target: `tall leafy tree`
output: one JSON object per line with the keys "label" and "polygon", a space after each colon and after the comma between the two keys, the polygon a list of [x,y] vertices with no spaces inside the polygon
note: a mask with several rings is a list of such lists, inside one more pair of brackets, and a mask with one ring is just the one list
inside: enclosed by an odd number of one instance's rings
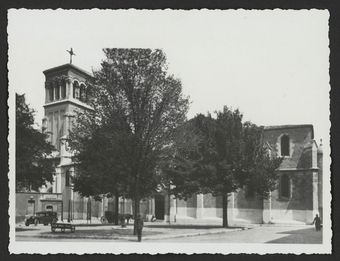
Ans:
{"label": "tall leafy tree", "polygon": [[243,166],[247,166],[245,167],[243,172],[244,176],[242,178],[245,185],[252,190],[255,194],[261,198],[268,198],[270,192],[276,189],[278,174],[275,170],[279,167],[282,162],[282,158],[277,155],[263,140],[263,127],[259,127],[249,122],[245,122],[243,131],[244,149],[246,152],[243,161]]}
{"label": "tall leafy tree", "polygon": [[[73,179],[74,185],[74,190],[79,192],[83,196],[92,196],[99,199],[104,195],[109,196],[114,196],[115,202],[114,223],[118,225],[118,205],[120,196],[126,196],[126,190],[125,186],[127,177],[126,172],[128,166],[119,160],[123,151],[119,148],[118,137],[113,136],[120,132],[112,132],[112,129],[117,129],[116,125],[97,124],[92,116],[95,114],[86,114],[87,118],[83,115],[79,115],[76,127],[70,134],[70,144],[73,149],[77,151],[74,157],[74,161],[76,164],[77,173]],[[119,137],[124,140],[123,134]],[[84,134],[86,130],[86,136]]]}
{"label": "tall leafy tree", "polygon": [[237,110],[233,111],[225,106],[222,111],[216,112],[216,116],[214,119],[210,113],[206,116],[201,114],[192,119],[187,126],[196,135],[191,135],[187,142],[193,139],[197,139],[196,146],[187,146],[182,142],[173,144],[176,151],[169,164],[165,164],[163,171],[172,184],[172,193],[176,196],[182,198],[188,198],[194,193],[211,193],[215,196],[221,196],[223,208],[223,227],[228,227],[227,208],[228,194],[241,188],[245,185],[251,186],[258,195],[265,197],[268,195],[269,191],[274,189],[276,177],[275,169],[280,165],[280,159],[270,157],[262,141],[262,128],[248,122],[242,123],[242,114]]}
{"label": "tall leafy tree", "polygon": [[16,188],[18,191],[25,190],[38,190],[42,185],[46,185],[47,182],[52,182],[54,170],[53,163],[50,157],[54,147],[47,142],[47,135],[34,128],[34,110],[27,105],[25,99],[25,95],[16,94]]}
{"label": "tall leafy tree", "polygon": [[[150,195],[155,191],[159,183],[159,165],[169,152],[168,148],[173,141],[177,128],[185,122],[189,103],[188,98],[183,96],[181,82],[172,75],[168,74],[165,54],[161,50],[141,49],[104,49],[106,58],[101,64],[101,68],[94,72],[94,82],[90,84],[92,98],[91,103],[94,110],[80,113],[78,115],[72,137],[81,143],[74,147],[75,151],[92,139],[94,126],[100,129],[106,128],[103,138],[107,146],[111,146],[112,161],[103,156],[103,164],[110,164],[112,171],[103,173],[114,184],[118,184],[125,196],[132,199],[134,203],[134,217],[139,213],[139,205],[141,199]],[[96,176],[98,171],[93,169],[87,173]],[[99,149],[92,153],[101,154],[103,150]],[[80,171],[78,175],[83,176],[85,172]],[[82,160],[78,164],[82,166]]]}

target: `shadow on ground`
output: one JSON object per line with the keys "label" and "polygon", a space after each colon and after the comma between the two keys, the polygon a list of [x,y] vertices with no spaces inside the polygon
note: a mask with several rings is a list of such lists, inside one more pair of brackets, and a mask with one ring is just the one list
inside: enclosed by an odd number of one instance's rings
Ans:
{"label": "shadow on ground", "polygon": [[[220,225],[191,225],[185,224],[187,225],[173,224],[148,224],[144,226],[150,228],[162,228],[181,229],[211,229],[218,228],[222,229],[222,226]],[[239,229],[244,227],[229,227],[225,229]]]}
{"label": "shadow on ground", "polygon": [[272,240],[265,243],[288,243],[292,244],[293,242],[305,244],[322,244],[322,230],[320,231],[316,231],[315,228],[308,228],[306,229],[301,229],[282,232],[278,233],[279,234],[289,234],[286,236],[284,236],[278,239]]}
{"label": "shadow on ground", "polygon": [[[40,237],[50,236],[52,235],[56,237],[75,238],[103,237],[104,238],[112,237],[113,238],[118,236],[121,237],[125,237],[123,236],[129,237],[134,236],[133,234],[133,230],[131,229],[98,229],[94,230],[88,229],[84,229],[80,230],[77,230],[73,233],[69,231],[62,232],[59,230],[53,233],[49,231],[40,233]],[[155,231],[143,231],[143,235],[145,236],[152,235],[163,234],[163,232]]]}
{"label": "shadow on ground", "polygon": [[[77,227],[106,227],[121,226],[119,225],[118,225],[111,223],[106,224],[96,223],[93,224],[89,223],[83,223],[79,224],[73,224]],[[134,224],[130,222],[131,223],[127,224],[127,226],[131,226]]]}
{"label": "shadow on ground", "polygon": [[22,227],[16,227],[15,230],[17,232],[32,231],[37,230],[37,228]]}

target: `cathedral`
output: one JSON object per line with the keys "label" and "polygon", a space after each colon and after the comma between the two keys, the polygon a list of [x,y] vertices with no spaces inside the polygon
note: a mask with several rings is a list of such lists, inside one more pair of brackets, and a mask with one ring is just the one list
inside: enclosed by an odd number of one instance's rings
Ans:
{"label": "cathedral", "polygon": [[[255,223],[311,223],[316,213],[322,215],[322,177],[323,161],[322,144],[317,144],[314,138],[313,126],[308,124],[298,125],[266,126],[264,130],[264,139],[269,151],[284,158],[278,170],[279,176],[277,189],[271,193],[268,199],[261,199],[247,192],[246,188],[230,194],[228,202],[228,218],[229,224]],[[70,63],[45,70],[45,97],[43,125],[43,130],[49,134],[49,140],[56,149],[53,159],[55,163],[55,172],[53,184],[37,193],[16,193],[16,219],[18,223],[24,215],[37,211],[53,210],[58,213],[59,219],[71,221],[82,220],[99,220],[104,216],[105,212],[114,210],[114,200],[106,197],[100,202],[90,198],[83,198],[77,192],[73,191],[72,177],[75,171],[71,153],[66,142],[69,131],[72,127],[76,110],[89,110],[93,109],[87,104],[87,90],[86,83],[93,75]],[[186,201],[177,199],[161,191],[151,198],[142,200],[140,210],[145,220],[156,220],[173,223],[198,224],[222,224],[222,199],[208,194],[202,194],[194,195]],[[119,213],[133,213],[131,200],[119,198]]]}

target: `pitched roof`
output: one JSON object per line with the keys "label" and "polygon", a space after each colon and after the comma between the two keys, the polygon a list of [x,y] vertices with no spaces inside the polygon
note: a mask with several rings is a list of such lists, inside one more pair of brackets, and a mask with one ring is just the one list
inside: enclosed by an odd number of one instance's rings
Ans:
{"label": "pitched roof", "polygon": [[84,75],[89,77],[93,77],[92,73],[86,71],[72,64],[68,63],[69,64],[64,64],[59,66],[48,69],[42,72],[45,74],[45,75],[49,73],[66,69],[72,69],[78,72],[79,72]]}

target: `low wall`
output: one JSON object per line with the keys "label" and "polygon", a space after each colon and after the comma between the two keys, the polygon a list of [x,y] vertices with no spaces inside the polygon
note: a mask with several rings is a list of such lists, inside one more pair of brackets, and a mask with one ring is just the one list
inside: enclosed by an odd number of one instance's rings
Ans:
{"label": "low wall", "polygon": [[16,210],[16,223],[23,222],[26,215],[32,215],[37,212],[42,211],[46,211],[49,209],[58,213],[59,215],[61,212],[61,194],[57,193],[50,193],[28,192],[16,192],[15,208]]}

